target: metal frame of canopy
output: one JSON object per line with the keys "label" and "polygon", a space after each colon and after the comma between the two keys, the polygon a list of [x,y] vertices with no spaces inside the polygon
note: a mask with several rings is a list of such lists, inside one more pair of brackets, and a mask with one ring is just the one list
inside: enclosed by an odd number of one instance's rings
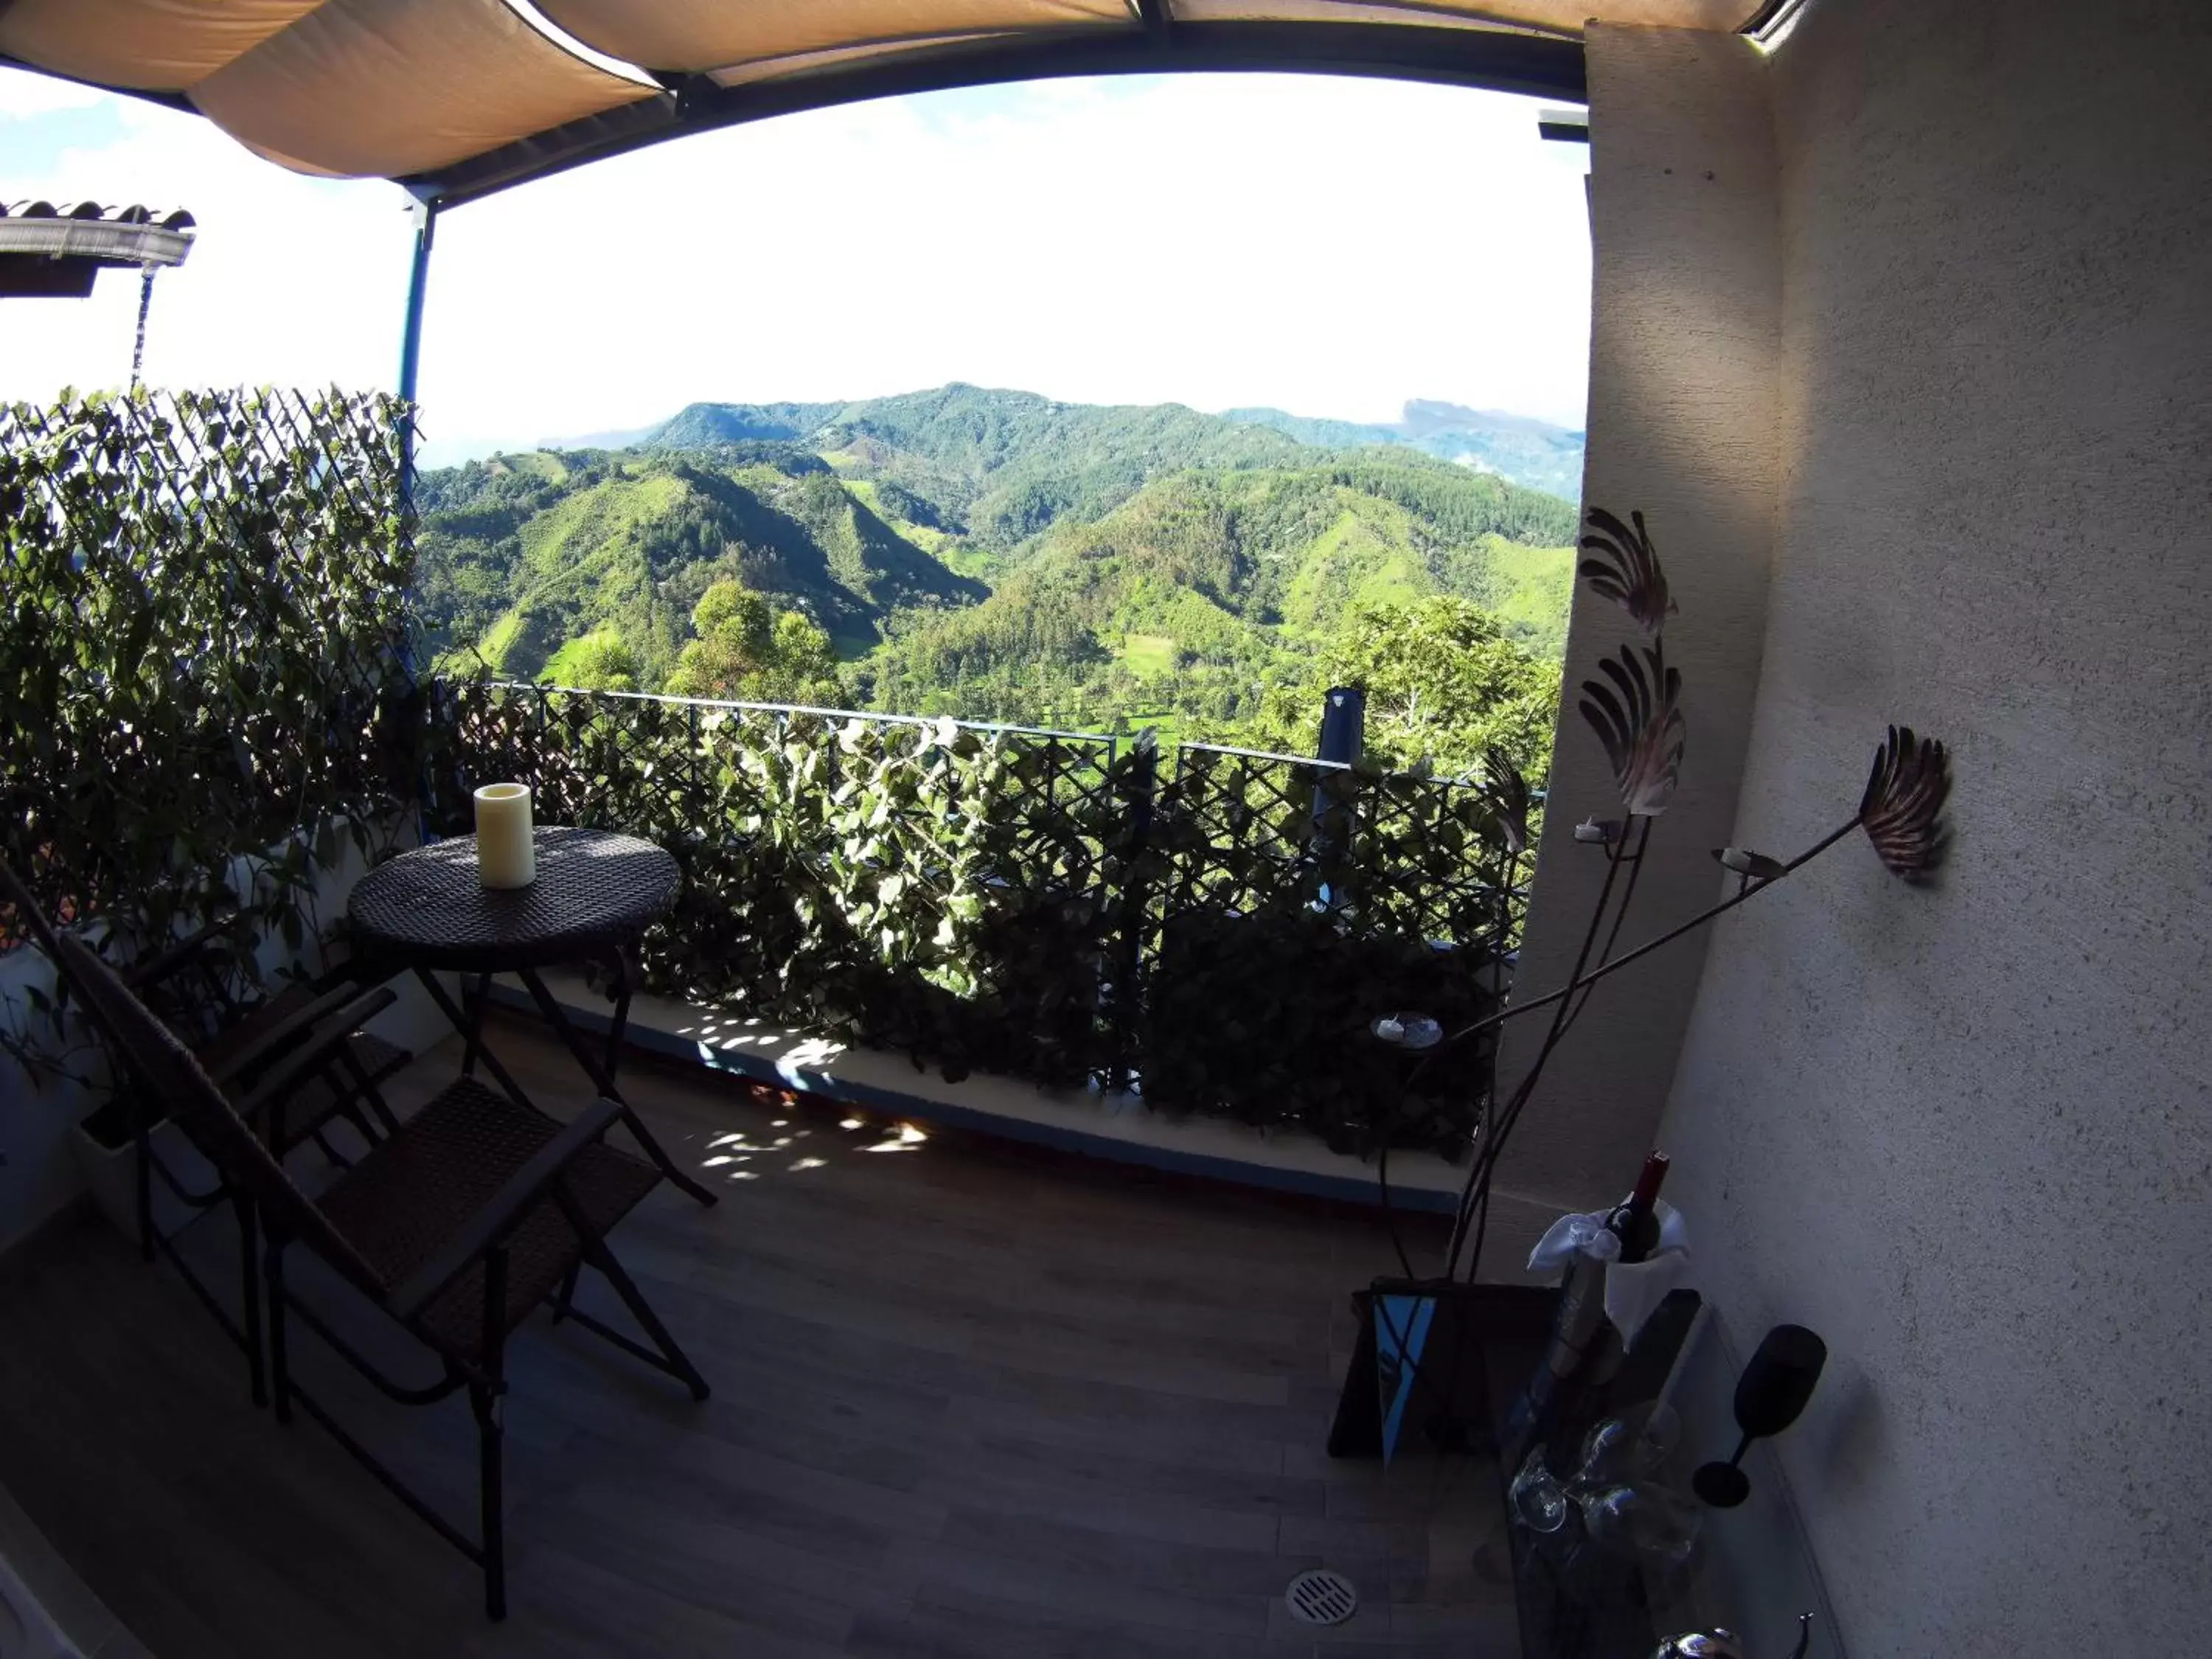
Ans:
{"label": "metal frame of canopy", "polygon": [[[1117,31],[1012,32],[954,40],[725,85],[710,74],[646,72],[661,92],[451,163],[396,179],[420,203],[402,343],[398,391],[411,401],[416,393],[424,292],[440,212],[582,164],[703,131],[819,107],[915,93],[1048,78],[1193,72],[1304,72],[1402,79],[1522,94],[1579,105],[1586,100],[1583,46],[1577,37],[1509,27],[1481,27],[1468,11],[1440,9],[1435,25],[1407,21],[1188,20],[1176,16],[1170,0],[1127,0],[1133,27]],[[1793,0],[1764,0],[1741,29],[1755,36],[1769,27]],[[193,102],[177,92],[135,92],[154,102],[190,110]],[[0,64],[38,69],[1,53]]]}
{"label": "metal frame of canopy", "polygon": [[443,169],[398,180],[419,203],[401,352],[398,394],[410,402],[416,398],[425,292],[437,220],[443,211],[582,165],[702,132],[817,108],[917,93],[1042,79],[1140,74],[1306,72],[1409,80],[1583,102],[1587,94],[1580,41],[1504,30],[1334,22],[1170,22],[1161,0],[1135,0],[1148,27],[1126,34],[969,40],[781,79],[724,87],[705,74],[663,77],[667,94],[572,123]]}
{"label": "metal frame of canopy", "polygon": [[1162,22],[1145,30],[952,41],[800,75],[723,87],[707,74],[665,77],[667,96],[617,107],[441,169],[398,181],[442,210],[585,163],[707,131],[816,108],[916,93],[1049,78],[1198,72],[1307,72],[1421,81],[1583,102],[1585,96],[1583,48],[1577,40],[1501,30],[1346,22]]}
{"label": "metal frame of canopy", "polygon": [[[437,220],[441,212],[580,165],[714,129],[820,107],[915,93],[1048,78],[1166,73],[1306,72],[1401,79],[1538,96],[1574,104],[1586,102],[1583,52],[1579,40],[1509,28],[1404,22],[1176,20],[1165,0],[1129,0],[1139,27],[1113,33],[1005,34],[958,40],[726,87],[707,74],[654,74],[663,94],[563,125],[435,170],[396,179],[418,202],[397,390],[411,403],[416,393],[424,300]],[[1755,36],[1791,3],[1767,0],[1742,28]],[[193,108],[180,94],[134,93],[171,107]],[[0,64],[36,70],[3,54]]]}

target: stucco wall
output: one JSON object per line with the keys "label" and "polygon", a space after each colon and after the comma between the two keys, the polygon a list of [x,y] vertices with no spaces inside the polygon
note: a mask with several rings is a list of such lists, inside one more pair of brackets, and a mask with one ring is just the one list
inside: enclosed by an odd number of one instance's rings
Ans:
{"label": "stucco wall", "polygon": [[[1626,516],[1642,508],[1682,611],[1666,635],[1667,659],[1683,672],[1688,737],[1682,786],[1652,847],[1638,890],[1635,939],[1683,919],[1712,901],[1716,872],[1708,849],[1729,841],[1759,666],[1767,591],[1775,479],[1775,361],[1780,324],[1776,162],[1764,60],[1748,40],[1715,33],[1594,27],[1587,44],[1592,109],[1592,354],[1584,501]],[[1510,1277],[1535,1235],[1563,1207],[1584,1207],[1614,1198],[1632,1182],[1660,1115],[1696,984],[1700,935],[1608,982],[1554,1057],[1500,1168],[1499,1187],[1528,1201],[1499,1206],[1482,1273]],[[1516,985],[1526,994],[1566,981],[1607,866],[1602,850],[1572,842],[1577,822],[1624,813],[1601,745],[1575,710],[1582,683],[1597,677],[1597,659],[1644,637],[1621,610],[1578,588],[1571,623],[1550,802]],[[1548,1020],[1540,1015],[1509,1026],[1499,1072],[1510,1086],[1533,1064]]]}
{"label": "stucco wall", "polygon": [[1713,939],[1662,1132],[1676,1160],[1672,1194],[1698,1218],[1704,1277],[1746,1339],[1784,1317],[1823,1331],[1833,1357],[1806,1422],[1779,1443],[1855,1656],[2204,1653],[2212,1638],[2206,1523],[2212,1485],[2212,12],[2191,0],[1817,0],[1770,64],[1781,170],[1783,468],[1770,614],[1741,816],[1751,844],[1786,852],[1824,827],[1887,721],[1903,720],[1948,738],[1956,755],[1955,854],[1940,887],[1905,890],[1852,844],[1724,923]]}

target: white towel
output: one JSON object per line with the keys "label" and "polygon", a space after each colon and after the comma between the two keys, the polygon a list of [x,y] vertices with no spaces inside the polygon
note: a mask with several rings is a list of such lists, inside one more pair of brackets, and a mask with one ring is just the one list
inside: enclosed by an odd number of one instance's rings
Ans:
{"label": "white towel", "polygon": [[1564,1214],[1549,1227],[1531,1254],[1528,1263],[1531,1272],[1562,1272],[1577,1253],[1607,1263],[1603,1304],[1607,1318],[1621,1334],[1624,1343],[1631,1343],[1659,1302],[1686,1276],[1688,1261],[1687,1224],[1680,1212],[1663,1200],[1656,1200],[1653,1209],[1660,1222],[1660,1241],[1650,1257],[1639,1263],[1626,1266],[1618,1261],[1619,1239],[1606,1225],[1606,1212]]}

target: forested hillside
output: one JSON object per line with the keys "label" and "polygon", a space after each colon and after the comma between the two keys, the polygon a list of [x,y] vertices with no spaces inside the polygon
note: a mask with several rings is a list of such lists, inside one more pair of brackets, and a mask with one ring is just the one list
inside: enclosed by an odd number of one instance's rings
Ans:
{"label": "forested hillside", "polygon": [[[1567,501],[1409,444],[1336,448],[1251,419],[1210,416],[1174,405],[1104,409],[960,386],[849,404],[692,405],[630,449],[509,455],[423,476],[420,489],[422,608],[435,645],[448,660],[531,678],[733,695],[836,695],[860,706],[1099,728],[1131,719],[1174,726],[1176,734],[1310,749],[1321,690],[1335,674],[1376,680],[1376,739],[1397,758],[1464,766],[1486,740],[1540,750],[1547,734],[1571,570],[1576,511]],[[1427,665],[1402,661],[1391,640],[1425,641]],[[729,620],[744,593],[759,595],[742,635]]]}

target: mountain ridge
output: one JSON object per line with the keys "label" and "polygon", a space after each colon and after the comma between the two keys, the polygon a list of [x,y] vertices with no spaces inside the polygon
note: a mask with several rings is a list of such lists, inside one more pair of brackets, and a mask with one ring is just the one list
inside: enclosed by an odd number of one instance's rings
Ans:
{"label": "mountain ridge", "polygon": [[960,394],[1057,410],[1097,410],[1113,414],[1160,411],[1272,430],[1315,448],[1403,445],[1571,500],[1579,494],[1583,432],[1534,416],[1430,399],[1408,398],[1398,422],[1370,422],[1296,415],[1273,406],[1238,407],[1211,414],[1182,404],[1094,404],[1068,403],[1014,389],[980,387],[956,380],[939,388],[848,400],[787,401],[762,404],[696,400],[653,425],[548,438],[530,445],[508,445],[492,441],[425,441],[417,462],[426,470],[441,470],[503,454],[702,447],[724,442],[771,441],[803,443],[823,426],[842,422],[863,426],[878,412]]}
{"label": "mountain ridge", "polygon": [[1224,410],[1222,419],[1275,429],[1316,447],[1335,447],[1403,445],[1447,461],[1498,474],[1516,483],[1571,500],[1579,495],[1586,434],[1534,417],[1425,399],[1408,399],[1398,423],[1372,423],[1296,416],[1266,405]]}
{"label": "mountain ridge", "polygon": [[[1346,427],[1358,443],[1327,448],[1270,426],[1171,405],[1089,405],[959,384],[857,402],[690,404],[629,447],[532,451],[423,473],[419,486],[422,612],[441,659],[529,678],[618,645],[638,690],[664,684],[693,631],[690,612],[714,582],[733,579],[829,633],[852,706],[1031,721],[1111,719],[1160,701],[1224,731],[1264,685],[1297,677],[1364,611],[1447,599],[1479,605],[1507,639],[1543,659],[1559,655],[1577,514],[1568,501],[1369,427]],[[1463,438],[1468,410],[1433,404],[1408,414]],[[1561,429],[1528,422],[1543,444]]]}

